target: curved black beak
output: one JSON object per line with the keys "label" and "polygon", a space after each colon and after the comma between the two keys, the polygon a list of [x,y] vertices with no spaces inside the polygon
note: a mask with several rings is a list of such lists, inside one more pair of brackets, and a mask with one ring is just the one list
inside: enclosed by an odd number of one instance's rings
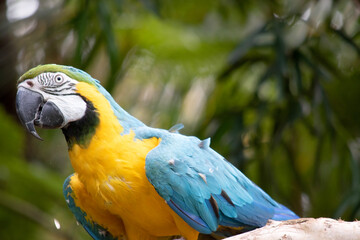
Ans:
{"label": "curved black beak", "polygon": [[41,140],[43,139],[37,134],[34,124],[35,119],[36,119],[41,106],[44,102],[43,96],[40,94],[22,87],[20,87],[17,92],[16,99],[16,108],[17,114],[20,120],[23,125],[32,135]]}
{"label": "curved black beak", "polygon": [[17,114],[20,120],[23,125],[32,135],[41,140],[43,139],[37,134],[35,127],[35,125],[44,128],[59,128],[63,126],[64,121],[64,117],[59,108],[52,102],[46,102],[41,94],[31,90],[23,87],[19,87],[17,92],[16,99],[16,108]]}

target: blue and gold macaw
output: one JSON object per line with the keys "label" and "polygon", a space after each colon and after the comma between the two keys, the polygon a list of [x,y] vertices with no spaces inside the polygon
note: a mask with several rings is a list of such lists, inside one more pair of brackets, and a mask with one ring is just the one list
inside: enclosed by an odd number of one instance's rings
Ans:
{"label": "blue and gold macaw", "polygon": [[34,126],[45,128],[60,128],[66,138],[70,159],[75,173],[67,178],[64,184],[64,194],[69,207],[77,219],[95,240],[126,239],[130,240],[143,239],[155,239],[165,236],[182,236],[186,239],[193,240],[198,238],[199,233],[208,234],[219,231],[222,227],[239,228],[246,230],[264,226],[269,219],[284,220],[298,218],[293,212],[275,201],[220,155],[210,148],[210,139],[202,141],[195,137],[184,136],[177,131],[182,127],[176,126],[170,130],[157,129],[149,127],[129,114],[121,108],[99,82],[83,71],[69,66],[50,64],[36,67],[28,71],[19,79],[16,100],[17,113],[25,128],[36,137],[40,138]]}

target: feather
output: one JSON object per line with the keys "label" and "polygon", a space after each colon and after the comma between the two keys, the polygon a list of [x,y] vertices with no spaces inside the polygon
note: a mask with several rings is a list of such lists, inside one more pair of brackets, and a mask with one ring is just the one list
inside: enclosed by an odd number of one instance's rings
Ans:
{"label": "feather", "polygon": [[214,212],[217,218],[218,218],[220,217],[219,212],[219,208],[217,203],[213,196],[211,195],[210,199],[209,200],[213,209]]}
{"label": "feather", "polygon": [[[163,198],[172,200],[171,207],[189,224],[198,231],[204,233],[208,233],[209,229],[215,232],[219,225],[236,227],[245,226],[248,228],[264,226],[268,219],[275,217],[291,219],[298,217],[287,208],[281,209],[278,204],[263,191],[221,156],[209,147],[210,140],[201,141],[194,137],[189,137],[179,134],[171,135],[169,132],[158,129],[143,128],[135,132],[137,137],[141,139],[151,136],[155,136],[161,139],[160,144],[147,155],[145,167],[147,177],[157,191]],[[162,191],[167,184],[172,189],[172,193]],[[204,224],[195,224],[200,223],[199,218],[209,227],[204,229]],[[174,159],[174,164],[169,164],[168,160],[164,159]],[[162,174],[155,174],[160,167]],[[182,209],[186,214],[182,213],[179,209]]]}
{"label": "feather", "polygon": [[171,127],[168,131],[172,133],[178,133],[182,128],[183,130],[184,126],[182,123],[178,123],[180,124],[177,124]]}

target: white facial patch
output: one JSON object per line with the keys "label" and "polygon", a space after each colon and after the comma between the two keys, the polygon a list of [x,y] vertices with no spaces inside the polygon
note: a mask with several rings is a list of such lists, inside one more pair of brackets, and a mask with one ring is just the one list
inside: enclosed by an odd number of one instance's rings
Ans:
{"label": "white facial patch", "polygon": [[67,123],[75,121],[81,119],[85,114],[86,108],[86,104],[84,100],[78,95],[68,95],[66,96],[54,96],[50,97],[48,101],[53,103],[59,108],[62,113],[64,117],[64,123],[62,127],[64,127]]}
{"label": "white facial patch", "polygon": [[28,89],[32,91],[40,93],[43,97],[45,101],[53,102],[59,109],[63,115],[64,121],[63,127],[69,123],[81,119],[85,115],[86,107],[86,102],[82,98],[76,91],[76,87],[77,81],[67,76],[66,74],[59,72],[54,73],[50,72],[40,74],[32,79],[28,79],[19,84],[18,87],[23,87]]}

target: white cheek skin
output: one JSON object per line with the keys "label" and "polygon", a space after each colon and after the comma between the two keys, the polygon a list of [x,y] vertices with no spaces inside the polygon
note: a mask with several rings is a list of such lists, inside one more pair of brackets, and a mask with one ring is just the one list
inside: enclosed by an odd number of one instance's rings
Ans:
{"label": "white cheek skin", "polygon": [[[60,110],[63,115],[64,119],[64,123],[62,127],[66,126],[70,122],[76,121],[80,119],[85,115],[86,107],[87,107],[85,102],[80,96],[76,95],[55,95],[47,93],[43,91],[43,85],[40,84],[36,77],[35,78],[26,80],[18,85],[18,87],[23,87],[36,92],[41,93],[45,101],[53,102]],[[76,85],[77,81],[70,79],[66,76],[64,77],[71,83]],[[65,94],[71,94],[75,93],[74,90],[69,90],[61,93]],[[57,72],[53,74],[58,74]],[[30,84],[26,82],[32,83]]]}
{"label": "white cheek skin", "polygon": [[59,108],[62,113],[64,117],[64,126],[70,122],[72,122],[81,119],[85,114],[86,108],[86,104],[85,102],[80,96],[76,95],[69,95],[67,96],[51,96],[48,101],[53,103]]}

